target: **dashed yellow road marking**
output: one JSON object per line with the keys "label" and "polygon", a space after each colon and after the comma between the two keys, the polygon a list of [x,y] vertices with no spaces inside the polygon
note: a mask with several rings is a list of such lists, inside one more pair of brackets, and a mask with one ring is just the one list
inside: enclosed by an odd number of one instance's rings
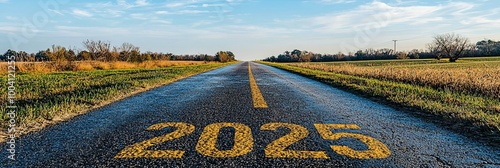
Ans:
{"label": "dashed yellow road marking", "polygon": [[337,145],[332,145],[331,147],[336,153],[347,156],[352,158],[363,159],[384,158],[388,157],[391,153],[387,146],[381,142],[374,138],[360,134],[343,132],[337,133],[333,133],[330,129],[360,129],[358,125],[352,124],[314,124],[317,130],[320,134],[323,139],[332,140],[337,140],[341,138],[354,138],[359,140],[368,146],[368,149],[363,151],[358,151],[351,148],[347,146]]}
{"label": "dashed yellow road marking", "polygon": [[260,91],[252,73],[250,63],[248,63],[248,68],[250,84],[252,96],[254,108],[268,108],[267,104],[263,96]]}
{"label": "dashed yellow road marking", "polygon": [[301,150],[303,151],[295,150],[286,150],[286,148],[295,143],[305,138],[309,135],[309,131],[302,126],[296,124],[282,123],[269,123],[261,126],[261,130],[270,130],[274,131],[281,127],[286,127],[290,129],[290,133],[277,139],[268,145],[266,147],[264,150],[266,157],[275,158],[312,158],[329,159],[328,155],[323,151],[309,151]]}
{"label": "dashed yellow road marking", "polygon": [[[242,156],[252,151],[254,145],[252,133],[250,127],[240,123],[215,123],[206,126],[203,131],[200,137],[196,146],[196,150],[201,154],[207,156],[221,158]],[[221,128],[225,127],[231,127],[235,129],[234,141],[234,145],[232,149],[228,150],[221,150],[217,149],[216,144],[217,139]]]}
{"label": "dashed yellow road marking", "polygon": [[195,126],[186,123],[174,122],[168,122],[164,123],[160,123],[152,125],[146,129],[149,130],[160,130],[169,127],[176,127],[177,129],[170,133],[150,139],[128,146],[118,153],[114,158],[120,159],[121,158],[181,158],[186,151],[178,150],[147,150],[147,148],[168,141],[179,138],[192,133],[195,129]]}

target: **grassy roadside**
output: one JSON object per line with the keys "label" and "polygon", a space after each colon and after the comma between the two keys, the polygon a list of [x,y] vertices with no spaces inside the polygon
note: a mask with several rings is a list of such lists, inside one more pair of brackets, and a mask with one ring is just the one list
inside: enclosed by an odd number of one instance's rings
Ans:
{"label": "grassy roadside", "polygon": [[500,140],[500,100],[491,97],[468,94],[463,92],[459,93],[448,90],[435,89],[435,88],[410,84],[398,81],[391,81],[367,77],[357,76],[300,67],[277,63],[259,62],[260,63],[272,66],[302,75],[338,87],[393,106],[399,109],[406,109],[403,111],[413,111],[419,116],[430,116],[430,121],[437,121],[448,128],[466,135],[471,135],[475,138],[499,144]]}
{"label": "grassy roadside", "polygon": [[[233,63],[207,63],[209,64],[173,66],[162,68],[152,68],[112,70],[81,71],[75,72],[35,73],[20,73],[16,74],[16,104],[17,108],[16,119],[16,135],[20,135],[39,130],[47,126],[63,121],[71,119],[73,117],[132,95],[179,80],[186,77],[225,66]],[[0,109],[1,129],[0,142],[5,142],[8,122],[10,118],[7,114],[7,110],[5,106]],[[1,104],[7,104],[7,96],[0,97]],[[7,83],[7,75],[0,77],[0,82]],[[7,95],[7,87],[2,87],[1,91],[3,95]]]}
{"label": "grassy roadside", "polygon": [[[117,61],[110,62],[94,61],[74,61],[52,62],[16,62],[15,64],[17,72],[26,73],[51,73],[65,71],[82,71],[105,70],[132,69],[159,68],[163,68],[172,66],[176,66],[199,65],[207,63],[203,61],[173,61],[159,60],[157,61],[131,62]],[[0,69],[7,69],[9,63],[5,62],[0,62]],[[0,71],[0,74],[3,75],[7,74],[7,71]]]}

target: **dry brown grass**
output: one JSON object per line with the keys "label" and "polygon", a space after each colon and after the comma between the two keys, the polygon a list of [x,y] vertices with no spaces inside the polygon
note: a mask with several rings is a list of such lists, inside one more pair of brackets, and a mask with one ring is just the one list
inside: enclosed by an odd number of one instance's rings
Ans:
{"label": "dry brown grass", "polygon": [[[31,62],[16,62],[15,65],[18,72],[38,72],[45,73],[52,72],[56,71],[56,68],[53,63],[41,62],[35,62],[37,63]],[[0,62],[0,69],[2,69],[0,72],[0,74],[6,74],[8,65],[7,62]]]}
{"label": "dry brown grass", "polygon": [[75,64],[74,68],[72,69],[75,71],[87,71],[94,70],[94,66],[89,62],[80,62],[82,63]]}
{"label": "dry brown grass", "polygon": [[95,69],[102,70],[107,70],[111,69],[111,68],[110,64],[112,63],[107,62],[93,61],[91,62],[90,62]]}
{"label": "dry brown grass", "polygon": [[111,68],[114,69],[132,69],[137,67],[138,66],[134,63],[126,62],[112,62],[111,64]]}
{"label": "dry brown grass", "polygon": [[198,65],[206,63],[202,61],[147,61],[139,64],[138,66],[142,68],[150,68],[161,67],[178,66],[194,65]]}
{"label": "dry brown grass", "polygon": [[[17,72],[33,73],[48,73],[62,71],[85,71],[98,70],[121,69],[152,68],[161,68],[173,66],[178,66],[197,65],[206,64],[209,62],[199,61],[147,61],[140,63],[124,62],[120,61],[116,62],[85,61],[75,61],[73,62],[62,62],[58,63],[54,62],[16,62],[16,66]],[[0,70],[1,68],[0,74],[7,74],[7,62],[0,62]]]}
{"label": "dry brown grass", "polygon": [[372,67],[364,66],[358,66],[350,64],[318,64],[305,63],[301,64],[289,64],[291,65],[304,68],[313,69],[344,74],[380,79],[385,80],[402,82],[412,84],[455,91],[482,95],[491,97],[500,98],[500,67],[496,66],[464,66],[460,65],[443,68],[438,66],[376,66]]}

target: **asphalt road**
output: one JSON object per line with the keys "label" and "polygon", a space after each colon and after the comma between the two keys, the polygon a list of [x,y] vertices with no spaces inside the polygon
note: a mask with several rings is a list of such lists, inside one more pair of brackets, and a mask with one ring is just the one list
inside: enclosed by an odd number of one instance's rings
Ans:
{"label": "asphalt road", "polygon": [[424,121],[409,114],[315,81],[268,66],[245,62],[229,66],[191,77],[114,103],[71,120],[22,137],[16,143],[16,162],[7,159],[6,144],[2,144],[1,167],[17,166],[22,167],[116,167],[120,166],[131,167],[269,167],[500,167],[500,152],[497,147],[487,146]]}

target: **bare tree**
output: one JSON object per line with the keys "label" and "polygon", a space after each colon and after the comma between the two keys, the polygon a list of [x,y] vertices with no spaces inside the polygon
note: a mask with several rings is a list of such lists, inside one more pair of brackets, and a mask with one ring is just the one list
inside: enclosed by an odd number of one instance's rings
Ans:
{"label": "bare tree", "polygon": [[399,52],[395,55],[398,56],[395,58],[400,59],[408,59],[409,58],[407,53],[405,52]]}
{"label": "bare tree", "polygon": [[111,51],[110,53],[111,46],[109,40],[108,42],[104,42],[99,40],[97,43],[98,59],[99,60],[110,61],[112,60],[111,55]]}
{"label": "bare tree", "polygon": [[91,56],[91,59],[94,60],[98,60],[102,61],[107,60],[111,60],[111,56],[110,47],[111,47],[110,42],[105,42],[100,40],[98,41],[88,40],[87,38],[87,40],[83,42],[84,47],[85,47]]}
{"label": "bare tree", "polygon": [[97,56],[97,49],[96,42],[94,41],[88,40],[87,38],[87,40],[83,42],[83,45],[85,49],[87,49],[88,52],[90,56],[91,61],[92,60],[96,60]]}
{"label": "bare tree", "polygon": [[119,49],[120,51],[120,58],[118,58],[122,61],[131,61],[132,51],[139,52],[139,47],[137,47],[130,43],[124,42]]}
{"label": "bare tree", "polygon": [[452,33],[450,34],[438,35],[434,37],[434,39],[432,43],[428,44],[428,47],[431,52],[435,53],[439,60],[441,56],[443,56],[448,57],[450,62],[454,62],[464,55],[466,51],[470,50],[473,46],[470,42],[468,38],[463,37],[457,34]]}
{"label": "bare tree", "polygon": [[120,55],[119,50],[117,47],[113,47],[112,51],[111,52],[111,60],[109,61],[117,61]]}
{"label": "bare tree", "polygon": [[442,57],[442,53],[439,51],[441,50],[438,45],[433,44],[435,43],[430,43],[428,44],[427,45],[427,46],[429,50],[429,52],[435,55],[437,60],[440,60]]}
{"label": "bare tree", "polygon": [[419,53],[420,53],[422,52],[417,49],[414,49],[410,51],[409,56],[410,58],[415,59],[419,59],[420,55],[419,57]]}
{"label": "bare tree", "polygon": [[220,52],[217,52],[215,57],[217,61],[222,62],[227,62],[229,61],[229,57],[227,52],[222,51],[218,51]]}
{"label": "bare tree", "polygon": [[66,57],[65,56],[67,51],[64,47],[56,45],[52,45],[52,50],[50,54],[49,55],[49,59],[52,61],[59,62],[66,61]]}

